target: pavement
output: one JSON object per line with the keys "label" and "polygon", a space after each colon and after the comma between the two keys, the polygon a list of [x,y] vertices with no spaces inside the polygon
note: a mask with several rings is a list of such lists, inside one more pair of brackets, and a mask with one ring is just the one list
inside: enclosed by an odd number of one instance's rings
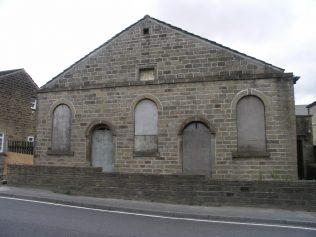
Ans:
{"label": "pavement", "polygon": [[170,204],[141,201],[102,198],[98,198],[82,196],[78,196],[56,193],[48,190],[28,188],[16,187],[5,185],[0,185],[0,197],[7,197],[32,200],[76,206],[99,209],[112,211],[116,211],[161,216],[207,220],[233,222],[254,223],[263,224],[300,226],[309,227],[316,227],[316,212],[289,210],[270,208],[248,207],[226,206],[207,207],[201,206],[194,206]]}

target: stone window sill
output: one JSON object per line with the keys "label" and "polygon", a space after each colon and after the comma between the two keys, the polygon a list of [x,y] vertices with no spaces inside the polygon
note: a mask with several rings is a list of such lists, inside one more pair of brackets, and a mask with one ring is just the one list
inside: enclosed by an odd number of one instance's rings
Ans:
{"label": "stone window sill", "polygon": [[247,152],[232,152],[232,156],[234,159],[243,158],[270,158],[270,153],[265,151],[251,151]]}
{"label": "stone window sill", "polygon": [[47,150],[47,155],[59,155],[70,156],[74,156],[74,152],[72,151],[59,151]]}

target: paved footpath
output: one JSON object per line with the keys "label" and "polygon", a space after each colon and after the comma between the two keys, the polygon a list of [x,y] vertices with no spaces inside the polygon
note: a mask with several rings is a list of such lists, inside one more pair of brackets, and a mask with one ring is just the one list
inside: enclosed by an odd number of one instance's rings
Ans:
{"label": "paved footpath", "polygon": [[225,206],[210,207],[167,204],[141,201],[125,200],[79,196],[61,194],[42,189],[25,188],[0,185],[0,198],[14,198],[31,200],[45,202],[57,203],[61,204],[99,209],[105,210],[126,212],[160,216],[173,217],[223,221],[273,224],[299,226],[314,227],[316,228],[316,212],[289,210],[280,209],[247,207]]}

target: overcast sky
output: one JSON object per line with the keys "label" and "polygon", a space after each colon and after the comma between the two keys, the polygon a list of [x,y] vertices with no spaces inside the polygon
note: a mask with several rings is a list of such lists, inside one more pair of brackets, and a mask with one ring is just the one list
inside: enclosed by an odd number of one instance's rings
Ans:
{"label": "overcast sky", "polygon": [[19,68],[24,68],[39,86],[41,86],[79,59],[105,42],[113,36],[140,19],[146,14],[203,37],[285,69],[286,72],[292,72],[301,78],[295,86],[296,104],[308,104],[316,100],[316,0],[172,0],[46,0],[0,0],[0,71]]}

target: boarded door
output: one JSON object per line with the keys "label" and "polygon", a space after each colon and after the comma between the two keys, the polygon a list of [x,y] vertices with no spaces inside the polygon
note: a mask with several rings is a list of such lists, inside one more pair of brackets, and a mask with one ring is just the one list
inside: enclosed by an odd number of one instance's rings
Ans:
{"label": "boarded door", "polygon": [[111,172],[112,170],[112,135],[110,130],[105,128],[99,128],[95,130],[94,131],[92,135],[91,150],[92,167],[102,167],[103,172]]}
{"label": "boarded door", "polygon": [[197,122],[193,122],[186,127],[183,132],[183,173],[188,174],[210,174],[211,168],[211,136],[209,130],[203,123]]}

